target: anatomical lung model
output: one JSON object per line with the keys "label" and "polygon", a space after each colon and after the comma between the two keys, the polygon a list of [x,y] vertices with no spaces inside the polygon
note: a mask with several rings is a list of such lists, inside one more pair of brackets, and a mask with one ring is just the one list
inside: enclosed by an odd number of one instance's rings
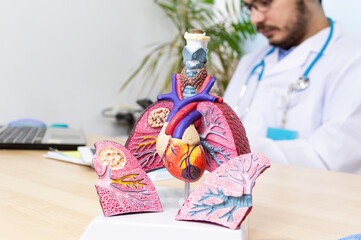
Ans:
{"label": "anatomical lung model", "polygon": [[185,66],[181,74],[172,74],[172,92],[158,96],[158,102],[148,108],[139,119],[127,142],[126,146],[137,159],[146,171],[159,168],[165,166],[172,175],[187,182],[193,182],[199,179],[205,169],[212,171],[232,158],[250,152],[249,144],[242,124],[237,116],[229,106],[219,97],[208,94],[216,80],[208,75],[205,67],[207,50],[206,46],[209,39],[205,33],[185,33],[187,44],[183,51],[184,62]]}
{"label": "anatomical lung model", "polygon": [[[206,170],[213,172],[187,199],[176,218],[178,220],[208,221],[217,223],[233,229],[237,227],[249,212],[252,206],[251,191],[256,179],[270,164],[266,158],[258,154],[251,154],[249,145],[244,128],[238,117],[228,105],[219,96],[214,96],[209,93],[216,79],[208,75],[205,65],[207,61],[207,44],[209,39],[202,30],[195,30],[184,35],[187,43],[183,51],[183,62],[185,66],[181,73],[172,75],[172,92],[158,96],[158,101],[145,110],[138,120],[124,147],[117,145],[109,154],[119,154],[115,149],[119,150],[122,160],[124,155],[129,161],[122,162],[111,160],[107,160],[108,152],[102,153],[109,143],[104,142],[97,145],[97,154],[94,159],[94,166],[100,178],[97,187],[104,212],[106,216],[114,215],[125,212],[150,211],[160,211],[161,207],[153,186],[145,172],[165,167],[173,176],[186,182],[196,182]],[[137,161],[138,166],[132,162]],[[121,182],[131,182],[126,184]]]}
{"label": "anatomical lung model", "polygon": [[95,144],[96,152],[93,161],[94,168],[99,177],[96,187],[100,200],[101,205],[105,216],[109,216],[132,212],[140,212],[163,211],[153,184],[145,172],[140,166],[137,160],[129,152],[126,148],[117,143],[108,141],[103,141]]}
{"label": "anatomical lung model", "polygon": [[203,182],[190,196],[183,205],[176,218],[178,220],[186,220],[207,221],[217,223],[235,229],[244,218],[248,214],[252,207],[252,188],[256,179],[266,168],[270,167],[269,161],[263,156],[259,154],[246,154],[234,158],[221,166],[214,171]]}

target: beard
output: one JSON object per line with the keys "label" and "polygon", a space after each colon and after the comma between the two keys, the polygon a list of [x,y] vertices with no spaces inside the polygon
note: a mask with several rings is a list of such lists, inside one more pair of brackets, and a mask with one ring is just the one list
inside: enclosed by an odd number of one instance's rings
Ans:
{"label": "beard", "polygon": [[[291,20],[283,27],[282,31],[286,32],[286,35],[282,39],[276,40],[269,39],[269,44],[287,50],[294,46],[299,45],[306,35],[306,31],[307,31],[306,27],[308,23],[309,19],[309,11],[306,6],[303,0],[297,0],[296,5],[296,11],[294,16],[292,20]],[[274,30],[281,30],[278,26],[266,25],[260,22],[257,26],[257,30],[267,29]]]}

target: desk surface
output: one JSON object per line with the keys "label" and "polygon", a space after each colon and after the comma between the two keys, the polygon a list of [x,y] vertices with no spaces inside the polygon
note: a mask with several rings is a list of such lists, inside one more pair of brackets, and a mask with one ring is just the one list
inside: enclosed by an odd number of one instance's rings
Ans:
{"label": "desk surface", "polygon": [[[89,223],[97,215],[102,212],[94,186],[97,181],[97,176],[92,168],[43,158],[44,151],[12,150],[0,150],[0,233],[1,239],[79,239]],[[249,221],[249,239],[334,239],[361,232],[361,175],[356,175],[332,172],[289,166],[273,163],[270,169],[259,177],[253,191],[254,205]],[[165,186],[174,185],[182,186],[181,181],[159,181],[157,185]],[[100,138],[92,137],[87,142],[91,144]]]}

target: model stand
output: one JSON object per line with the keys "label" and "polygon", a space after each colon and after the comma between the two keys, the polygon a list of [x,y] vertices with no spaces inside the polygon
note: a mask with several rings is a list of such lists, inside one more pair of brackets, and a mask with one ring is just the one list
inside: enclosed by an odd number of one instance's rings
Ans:
{"label": "model stand", "polygon": [[116,239],[121,237],[123,239],[129,238],[134,239],[181,240],[188,239],[203,239],[212,240],[227,239],[248,240],[248,220],[243,221],[241,228],[234,230],[214,224],[200,222],[180,221],[176,221],[175,218],[180,207],[179,202],[184,199],[184,189],[178,188],[169,188],[157,187],[156,189],[162,203],[163,212],[155,213],[146,213],[128,214],[110,217],[105,217],[103,213],[94,218],[82,236],[80,240]]}

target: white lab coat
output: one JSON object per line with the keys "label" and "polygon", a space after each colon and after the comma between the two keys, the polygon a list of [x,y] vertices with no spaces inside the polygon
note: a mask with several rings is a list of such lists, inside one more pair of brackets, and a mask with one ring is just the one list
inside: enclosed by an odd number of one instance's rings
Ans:
{"label": "white lab coat", "polygon": [[[299,136],[297,140],[274,141],[265,137],[268,127],[280,127],[284,106],[283,102],[289,84],[294,82],[302,75],[321,49],[329,34],[330,28],[325,29],[305,41],[278,63],[278,49],[264,59],[265,65],[263,77],[255,91],[255,94],[250,106],[250,110],[242,120],[249,138],[252,151],[264,154],[272,161],[301,166],[323,169],[356,173],[361,174],[361,39],[344,33],[340,24],[335,22],[334,33],[329,44],[324,53],[309,74],[310,80],[310,86],[305,90],[290,94],[290,105],[287,115],[286,129],[297,131]],[[239,92],[254,66],[258,64],[272,47],[268,46],[242,58],[224,95],[224,100],[232,107],[236,106],[245,107],[253,94],[249,94],[257,81],[259,69],[252,76],[250,80],[247,94],[243,99],[243,104],[238,102]]]}

